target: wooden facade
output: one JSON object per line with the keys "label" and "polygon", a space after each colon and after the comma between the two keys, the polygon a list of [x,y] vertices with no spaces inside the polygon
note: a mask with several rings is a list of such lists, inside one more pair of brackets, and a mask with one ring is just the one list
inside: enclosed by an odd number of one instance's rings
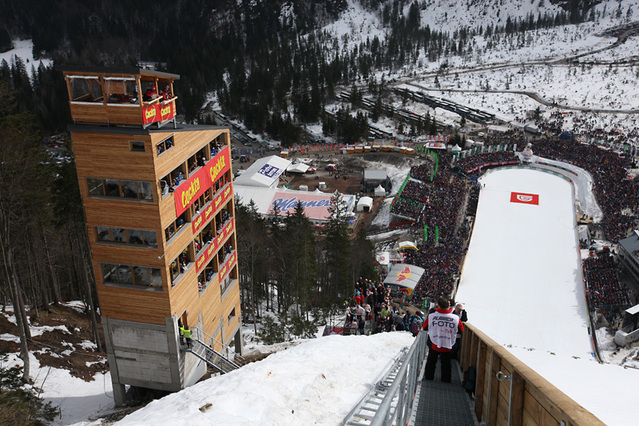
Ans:
{"label": "wooden facade", "polygon": [[[190,327],[197,327],[223,344],[232,343],[240,328],[240,304],[234,215],[235,211],[230,163],[230,130],[208,126],[177,126],[175,119],[174,82],[179,79],[178,75],[138,69],[95,69],[63,67],[74,125],[70,127],[102,315],[112,319],[159,325],[165,325],[167,318],[177,318]],[[147,99],[142,95],[153,86],[158,93],[157,98]],[[211,232],[213,239],[204,244],[204,230]],[[168,88],[170,93],[163,98],[159,93],[162,88]],[[208,279],[202,280],[205,271],[215,271]],[[195,186],[203,193],[195,198]],[[198,257],[201,265],[196,267]]]}
{"label": "wooden facade", "polygon": [[498,344],[467,322],[464,327],[460,364],[464,372],[472,365],[476,370],[475,400],[474,404],[476,417],[482,424],[493,425],[537,425],[541,426],[554,425],[604,425],[600,420]]}

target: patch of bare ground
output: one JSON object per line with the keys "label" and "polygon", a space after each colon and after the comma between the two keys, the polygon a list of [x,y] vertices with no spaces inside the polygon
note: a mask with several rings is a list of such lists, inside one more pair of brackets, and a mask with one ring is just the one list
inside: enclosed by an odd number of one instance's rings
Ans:
{"label": "patch of bare ground", "polygon": [[[102,373],[108,370],[105,352],[97,352],[96,346],[92,343],[92,331],[90,318],[86,314],[64,305],[53,305],[47,310],[41,310],[36,314],[33,310],[28,313],[33,326],[64,326],[43,333],[38,336],[33,336],[29,344],[30,349],[43,367],[49,366],[68,370],[72,376],[80,378],[86,381],[93,381],[96,373]],[[103,339],[101,326],[98,322],[100,338]]]}
{"label": "patch of bare ground", "polygon": [[[9,321],[4,315],[0,315],[0,334],[9,334],[17,336],[18,334],[18,330],[17,326]],[[11,341],[5,340],[0,340],[0,354],[3,353],[17,352],[21,349],[19,343]]]}
{"label": "patch of bare ground", "polygon": [[[299,185],[307,185],[309,191],[314,191],[320,182],[326,182],[326,188],[323,192],[333,192],[337,190],[345,194],[355,194],[360,193],[364,170],[368,168],[381,169],[386,165],[399,168],[419,164],[426,160],[416,155],[411,157],[404,154],[391,152],[379,152],[359,154],[339,154],[335,152],[328,152],[308,154],[296,154],[288,159],[294,162],[302,160],[306,161],[310,160],[310,165],[318,170],[313,174],[292,174],[284,179],[284,183],[289,184],[292,189],[299,189]],[[335,164],[338,171],[326,171],[327,164]]]}

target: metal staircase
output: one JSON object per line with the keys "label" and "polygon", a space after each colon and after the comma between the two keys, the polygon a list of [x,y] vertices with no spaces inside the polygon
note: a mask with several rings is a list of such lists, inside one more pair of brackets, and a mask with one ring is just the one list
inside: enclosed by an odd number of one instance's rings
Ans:
{"label": "metal staircase", "polygon": [[228,373],[240,367],[244,363],[244,359],[240,355],[235,355],[233,361],[213,348],[217,347],[224,348],[221,343],[209,336],[198,328],[194,328],[190,347],[183,347],[186,351],[190,352],[205,362],[211,367],[223,374]]}

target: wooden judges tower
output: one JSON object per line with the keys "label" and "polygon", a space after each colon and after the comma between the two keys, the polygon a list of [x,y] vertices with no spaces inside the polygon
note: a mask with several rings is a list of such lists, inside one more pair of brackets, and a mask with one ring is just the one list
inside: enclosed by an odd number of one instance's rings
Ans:
{"label": "wooden judges tower", "polygon": [[[206,363],[224,372],[237,367],[233,360],[242,353],[239,291],[229,130],[210,126],[185,126],[177,124],[173,85],[179,75],[136,68],[105,68],[61,67],[66,80],[73,123],[70,128],[99,298],[108,357],[116,405],[123,405],[126,385],[169,391],[177,391],[196,382],[206,371]],[[180,341],[179,325],[190,328],[194,336],[189,346]]]}

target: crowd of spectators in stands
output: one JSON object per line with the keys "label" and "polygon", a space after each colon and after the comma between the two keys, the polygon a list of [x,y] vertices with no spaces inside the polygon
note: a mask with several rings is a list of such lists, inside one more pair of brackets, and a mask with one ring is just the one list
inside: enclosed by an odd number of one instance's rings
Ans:
{"label": "crowd of spectators in stands", "polygon": [[553,140],[546,138],[533,142],[533,150],[535,154],[547,158],[564,161],[587,170],[592,175],[594,182],[593,187],[597,201],[603,213],[603,218],[598,225],[601,229],[605,238],[613,242],[626,237],[636,225],[636,209],[639,204],[639,188],[627,175],[626,169],[631,167],[631,160],[620,156],[612,151],[601,149],[593,145],[587,145],[571,140]]}
{"label": "crowd of spectators in stands", "polygon": [[454,164],[463,173],[468,174],[488,165],[498,165],[515,164],[519,163],[519,159],[513,151],[513,146],[508,146],[506,151],[488,152],[478,153],[474,155],[470,155],[456,160]]}
{"label": "crowd of spectators in stands", "polygon": [[631,304],[630,297],[627,289],[622,286],[617,277],[616,265],[613,257],[610,254],[602,253],[594,257],[586,258],[583,262],[583,266],[586,289],[586,297],[590,311],[599,310],[609,322],[613,323],[622,312],[625,309]]}
{"label": "crowd of spectators in stands", "polygon": [[[430,161],[411,168],[409,180],[397,197],[390,212],[413,221],[408,228],[416,237],[418,250],[405,249],[405,263],[423,267],[426,271],[412,295],[414,302],[421,306],[421,298],[432,300],[443,294],[452,295],[465,254],[472,220],[458,223],[465,216],[459,216],[470,187],[468,214],[472,215],[476,207],[478,189],[465,183],[460,176],[453,174],[450,170],[452,155],[447,153],[439,153],[439,169],[435,170],[434,162]],[[541,136],[532,142],[532,148],[535,155],[572,164],[590,172],[594,181],[593,189],[603,213],[603,220],[591,227],[601,230],[602,237],[614,242],[627,236],[637,224],[637,207],[639,203],[639,188],[627,175],[626,169],[631,168],[631,161],[614,152],[566,138]],[[591,310],[599,309],[610,321],[631,303],[628,291],[618,281],[614,263],[611,256],[601,256],[584,260],[584,271],[588,304]],[[484,146],[503,145],[507,147],[504,151],[478,153],[458,160],[454,164],[462,173],[468,173],[495,163],[515,163],[519,160],[513,151],[514,144],[520,152],[527,144],[522,131],[516,130],[488,135]],[[555,117],[556,122],[547,122],[539,127],[556,133],[561,131],[560,117]],[[433,233],[438,228],[439,240],[435,243]],[[424,224],[428,230],[428,239],[424,241]]]}
{"label": "crowd of spectators in stands", "polygon": [[[417,166],[410,169],[410,179],[396,199],[391,210],[393,214],[413,219],[412,225],[408,227],[408,231],[416,236],[418,250],[405,249],[405,263],[416,265],[425,269],[424,274],[411,295],[412,302],[421,307],[424,297],[433,300],[440,295],[452,296],[467,244],[465,240],[468,236],[467,226],[457,227],[466,197],[466,183],[450,171],[451,155],[447,153],[438,153],[440,168],[435,172],[433,161]],[[426,233],[427,239],[423,240]]]}
{"label": "crowd of spectators in stands", "polygon": [[422,299],[434,300],[440,295],[452,295],[454,290],[466,249],[466,242],[461,240],[457,237],[443,239],[436,247],[432,242],[422,240],[416,244],[419,250],[405,249],[405,263],[416,265],[425,269],[423,276],[411,295],[414,303],[422,306]]}

